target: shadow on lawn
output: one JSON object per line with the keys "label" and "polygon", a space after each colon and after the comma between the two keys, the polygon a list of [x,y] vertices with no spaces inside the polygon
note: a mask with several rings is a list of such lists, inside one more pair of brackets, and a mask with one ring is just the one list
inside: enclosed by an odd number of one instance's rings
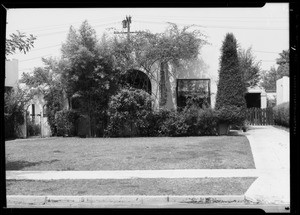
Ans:
{"label": "shadow on lawn", "polygon": [[38,165],[45,164],[50,164],[58,161],[60,160],[55,159],[54,160],[48,161],[31,162],[25,161],[11,161],[13,162],[8,161],[6,164],[6,170],[22,170],[24,168]]}

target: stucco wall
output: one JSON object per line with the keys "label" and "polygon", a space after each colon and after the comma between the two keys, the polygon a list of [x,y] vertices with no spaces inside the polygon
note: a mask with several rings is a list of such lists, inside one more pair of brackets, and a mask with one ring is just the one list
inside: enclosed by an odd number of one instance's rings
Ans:
{"label": "stucco wall", "polygon": [[289,90],[290,92],[289,85],[289,77],[285,76],[280,79],[276,81],[276,105],[278,105],[282,103],[290,101],[289,100]]}
{"label": "stucco wall", "polygon": [[9,60],[5,61],[5,86],[15,87],[17,85],[18,81],[18,60],[14,59],[13,60]]}

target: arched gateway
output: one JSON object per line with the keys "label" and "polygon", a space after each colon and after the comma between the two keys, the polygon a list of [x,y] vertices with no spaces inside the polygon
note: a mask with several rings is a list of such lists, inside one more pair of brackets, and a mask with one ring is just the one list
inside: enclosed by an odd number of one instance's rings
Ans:
{"label": "arched gateway", "polygon": [[149,93],[150,94],[152,93],[152,89],[151,82],[148,76],[143,72],[139,70],[133,69],[128,71],[127,72],[124,76],[125,78],[124,82],[125,81],[130,86],[134,88],[141,89]]}

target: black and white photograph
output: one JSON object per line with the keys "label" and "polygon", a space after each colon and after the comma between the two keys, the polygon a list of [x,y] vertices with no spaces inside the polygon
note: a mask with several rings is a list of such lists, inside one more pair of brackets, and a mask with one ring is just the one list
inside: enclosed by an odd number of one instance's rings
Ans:
{"label": "black and white photograph", "polygon": [[256,208],[269,212],[290,212],[290,54],[290,3],[267,3],[262,7],[181,7],[65,8],[6,8],[4,120],[5,150],[5,179],[7,208],[239,208],[243,209]]}

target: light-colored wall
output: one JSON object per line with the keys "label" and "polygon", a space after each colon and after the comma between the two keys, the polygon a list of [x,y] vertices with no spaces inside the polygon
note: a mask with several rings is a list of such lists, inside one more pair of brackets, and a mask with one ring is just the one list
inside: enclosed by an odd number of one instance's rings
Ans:
{"label": "light-colored wall", "polygon": [[[45,104],[45,102],[42,95],[38,95],[40,96],[35,96],[31,102],[30,101],[30,106],[29,106],[27,110],[28,110],[29,114],[32,114],[32,107],[31,105],[34,104],[35,106],[35,124],[37,124],[41,126],[41,136],[43,137],[47,137],[51,136],[51,131],[50,126],[48,122],[48,118],[47,117],[43,117],[43,107]],[[41,114],[41,116],[37,116],[37,114]],[[28,118],[32,119],[32,115]]]}
{"label": "light-colored wall", "polygon": [[290,101],[289,100],[289,90],[290,92],[289,85],[289,77],[285,76],[280,79],[276,81],[276,95],[277,99],[276,101],[276,105],[278,105],[282,103]]}
{"label": "light-colored wall", "polygon": [[16,86],[18,82],[18,60],[14,59],[10,60],[6,60],[5,63],[5,86],[13,87],[17,87]]}

